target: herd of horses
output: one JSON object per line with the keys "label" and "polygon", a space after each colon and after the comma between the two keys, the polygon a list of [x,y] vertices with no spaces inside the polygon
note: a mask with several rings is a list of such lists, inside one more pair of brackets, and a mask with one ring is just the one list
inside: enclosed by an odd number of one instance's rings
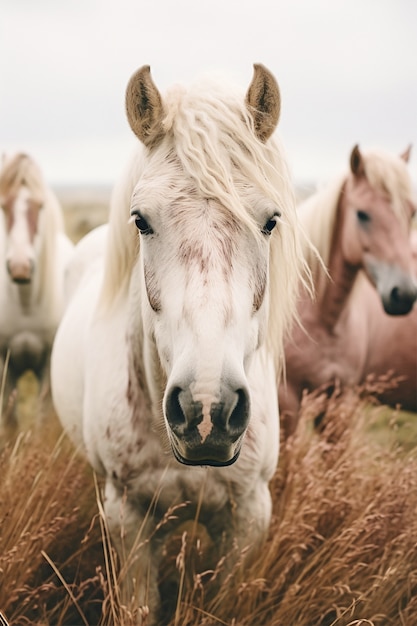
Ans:
{"label": "herd of horses", "polygon": [[[21,373],[31,368],[45,385],[50,380],[53,404],[67,434],[104,480],[104,512],[120,558],[123,602],[138,609],[138,623],[146,605],[146,624],[157,624],[160,604],[158,577],[165,537],[189,519],[205,527],[213,542],[216,559],[245,549],[248,560],[267,536],[272,504],[268,484],[278,464],[281,412],[284,436],[294,433],[303,394],[316,388],[358,384],[368,376],[390,373],[399,380],[380,400],[417,412],[417,281],[417,247],[412,225],[414,208],[413,189],[407,166],[410,150],[397,157],[381,151],[363,153],[355,145],[345,175],[319,191],[297,208],[285,156],[275,132],[280,112],[280,92],[274,76],[263,65],[254,65],[254,75],[245,95],[229,86],[209,81],[186,88],[176,85],[162,97],[146,65],[133,74],[126,91],[127,122],[140,142],[112,196],[109,221],[73,246],[65,235],[59,206],[35,162],[24,153],[4,160],[0,174],[0,371],[3,384],[2,423],[14,420],[13,390]],[[219,578],[225,580],[234,563],[230,555]]]}

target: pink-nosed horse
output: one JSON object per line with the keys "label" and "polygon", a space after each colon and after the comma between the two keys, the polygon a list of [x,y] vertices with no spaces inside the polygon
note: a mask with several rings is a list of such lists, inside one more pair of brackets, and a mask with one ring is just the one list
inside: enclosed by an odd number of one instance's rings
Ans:
{"label": "pink-nosed horse", "polygon": [[14,406],[5,409],[20,376],[27,370],[33,370],[41,384],[49,384],[49,361],[54,335],[63,312],[64,302],[64,269],[73,249],[73,245],[64,233],[62,211],[57,199],[45,182],[39,166],[31,157],[21,152],[9,157],[4,157],[0,174],[0,381],[5,377],[4,400],[4,419],[15,420]]}
{"label": "pink-nosed horse", "polygon": [[[280,100],[277,82],[267,69],[257,64],[247,95],[215,83],[173,88],[162,98],[146,66],[136,72],[127,87],[126,102],[129,124],[140,141],[138,152],[113,196],[109,226],[81,241],[73,258],[77,271],[87,264],[59,328],[52,353],[52,388],[55,407],[65,429],[105,480],[104,510],[122,562],[123,600],[129,607],[149,607],[146,625],[158,623],[159,598],[158,573],[164,540],[185,518],[206,526],[216,558],[247,546],[253,551],[265,538],[272,510],[268,484],[277,466],[279,434],[276,377],[282,355],[283,333],[295,310],[296,285],[306,271],[296,210],[285,161],[276,138],[271,137],[279,117]],[[188,503],[164,522],[164,516],[179,503]]]}
{"label": "pink-nosed horse", "polygon": [[281,414],[287,435],[294,431],[303,392],[329,385],[329,390],[336,381],[345,385],[360,384],[370,373],[379,376],[390,373],[401,380],[396,388],[381,396],[381,400],[413,411],[417,411],[417,308],[414,304],[417,297],[416,271],[417,267],[413,253],[411,226],[415,209],[411,179],[407,167],[410,148],[401,157],[377,150],[362,153],[356,145],[351,154],[349,172],[317,192],[299,206],[300,217],[306,231],[328,270],[327,276],[315,254],[307,253],[316,289],[316,300],[312,301],[308,296],[302,297],[298,307],[302,328],[296,325],[285,346],[287,383],[281,385],[279,394]]}

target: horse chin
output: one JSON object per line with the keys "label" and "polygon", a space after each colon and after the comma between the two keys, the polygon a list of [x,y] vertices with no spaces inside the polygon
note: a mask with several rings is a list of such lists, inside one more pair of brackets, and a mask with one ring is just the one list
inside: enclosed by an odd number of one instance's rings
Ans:
{"label": "horse chin", "polygon": [[12,282],[19,285],[29,285],[31,282],[31,278],[12,277]]}
{"label": "horse chin", "polygon": [[183,454],[179,451],[173,440],[171,440],[171,446],[174,457],[181,464],[189,466],[201,466],[226,467],[235,463],[239,457],[241,448],[240,445],[234,448],[231,455],[228,450],[221,453],[218,451],[204,449],[199,449],[189,450]]}

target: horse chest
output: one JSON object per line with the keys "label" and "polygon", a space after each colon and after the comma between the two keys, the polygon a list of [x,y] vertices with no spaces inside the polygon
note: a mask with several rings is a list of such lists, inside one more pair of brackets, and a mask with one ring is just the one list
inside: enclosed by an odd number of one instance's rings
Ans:
{"label": "horse chest", "polygon": [[207,524],[214,510],[219,511],[227,508],[230,498],[230,488],[207,468],[189,468],[180,466],[177,461],[171,459],[166,453],[162,451],[157,443],[148,440],[147,445],[137,454],[133,454],[127,448],[122,458],[117,453],[113,460],[112,465],[107,468],[108,478],[120,494],[126,493],[131,504],[144,515],[150,510],[156,521],[160,520],[171,510],[175,510],[175,516],[180,522],[194,518],[198,507],[201,502],[200,521]]}
{"label": "horse chest", "polygon": [[24,330],[31,331],[35,331],[47,337],[52,339],[55,329],[56,323],[52,322],[51,317],[46,310],[42,306],[34,304],[31,300],[31,296],[24,295],[20,297],[18,290],[13,284],[11,289],[5,291],[0,297],[0,327],[3,333],[8,336]]}
{"label": "horse chest", "polygon": [[311,315],[304,320],[304,326],[307,332],[307,336],[300,332],[297,350],[291,352],[291,357],[299,371],[299,376],[304,379],[309,388],[315,388],[329,381],[338,380],[347,384],[355,384],[360,381],[366,357],[366,351],[364,339],[365,327],[365,321],[361,316],[359,311],[351,310],[346,310],[334,326],[330,328],[325,324],[317,311],[313,311]]}

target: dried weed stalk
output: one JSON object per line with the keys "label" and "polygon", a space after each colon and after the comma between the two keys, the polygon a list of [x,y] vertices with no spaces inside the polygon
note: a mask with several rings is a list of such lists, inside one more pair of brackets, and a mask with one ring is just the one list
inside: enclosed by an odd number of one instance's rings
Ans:
{"label": "dried weed stalk", "polygon": [[[161,626],[412,626],[417,623],[417,448],[397,445],[395,436],[384,440],[383,446],[375,434],[381,427],[381,409],[369,402],[370,396],[390,381],[370,380],[362,388],[343,392],[336,387],[330,396],[322,390],[304,398],[300,424],[295,436],[283,444],[279,469],[271,486],[274,500],[274,513],[268,541],[255,563],[248,565],[245,552],[236,547],[232,567],[230,554],[215,562],[209,561],[212,540],[197,522],[182,526],[165,550],[161,589],[165,603]],[[48,448],[42,440],[23,435],[12,448],[3,451],[0,499],[0,607],[12,624],[131,626],[141,617],[143,626],[147,623],[146,609],[122,606],[120,590],[121,571],[110,540],[101,502],[99,485],[94,486],[91,472],[72,453],[64,438]],[[391,412],[382,429],[397,432],[401,420],[398,413]],[[168,523],[179,513],[174,509],[167,512],[162,524]],[[226,568],[227,582],[218,586],[219,575]],[[140,558],[141,541],[139,535],[134,558]],[[319,429],[313,428],[317,415],[321,416]]]}

